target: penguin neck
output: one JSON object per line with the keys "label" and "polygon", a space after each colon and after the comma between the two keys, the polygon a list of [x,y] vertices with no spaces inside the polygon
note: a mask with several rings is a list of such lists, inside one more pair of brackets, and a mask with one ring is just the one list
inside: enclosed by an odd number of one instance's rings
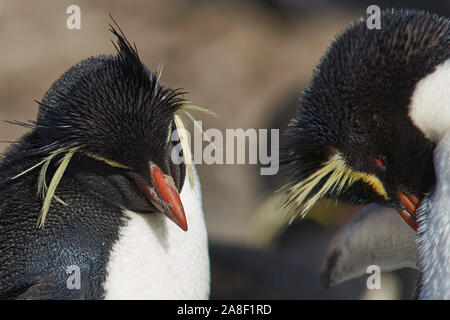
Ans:
{"label": "penguin neck", "polygon": [[434,156],[434,162],[436,174],[436,185],[425,201],[419,213],[418,245],[419,257],[419,261],[422,273],[420,298],[425,299],[450,299],[450,215],[448,209],[450,205],[450,169],[448,165],[450,157],[450,131],[448,131],[440,141],[436,148]]}
{"label": "penguin neck", "polygon": [[434,164],[436,175],[436,183],[433,190],[424,200],[419,212],[419,226],[417,239],[420,268],[422,272],[419,297],[423,299],[450,299],[450,216],[447,209],[450,204],[450,169],[448,165],[450,157],[450,89],[450,59],[448,59],[435,68],[433,72],[426,76],[417,83],[411,99],[409,114],[412,120],[425,136],[437,145],[434,154]]}
{"label": "penguin neck", "polygon": [[182,231],[178,226],[162,214],[141,214],[130,211],[124,211],[126,218],[125,224],[119,231],[119,238],[113,246],[107,268],[107,276],[104,285],[106,299],[207,299],[209,295],[209,261],[206,230],[202,208],[200,184],[196,174],[195,187],[191,186],[190,182],[186,178],[180,197],[185,210],[189,228],[187,232]]}

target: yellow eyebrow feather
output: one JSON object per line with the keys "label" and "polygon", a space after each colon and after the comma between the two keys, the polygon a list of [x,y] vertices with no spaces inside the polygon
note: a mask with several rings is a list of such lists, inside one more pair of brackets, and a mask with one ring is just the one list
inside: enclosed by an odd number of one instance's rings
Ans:
{"label": "yellow eyebrow feather", "polygon": [[[61,160],[59,165],[52,178],[44,199],[43,205],[39,216],[37,224],[40,229],[44,226],[46,217],[50,207],[51,202],[54,196],[55,191],[73,155],[80,147],[73,147],[75,148],[70,148],[68,152],[64,156]],[[43,180],[45,184],[45,172]],[[51,158],[46,163],[46,164],[50,162]]]}
{"label": "yellow eyebrow feather", "polygon": [[[329,192],[335,192],[339,195],[346,188],[352,185],[358,181],[362,181],[370,186],[378,194],[388,200],[388,196],[383,184],[375,175],[355,170],[349,167],[340,154],[335,154],[331,159],[326,162],[324,166],[303,180],[293,185],[286,186],[287,190],[287,196],[283,206],[287,216],[290,217],[290,223],[299,215],[303,218],[311,208]],[[325,177],[326,180],[320,189],[314,195],[310,196],[312,191]]]}
{"label": "yellow eyebrow feather", "polygon": [[[13,177],[10,179],[12,180],[16,179],[23,175],[40,166],[42,166],[39,173],[37,186],[38,184],[37,192],[43,199],[43,204],[39,215],[37,224],[39,228],[43,227],[45,223],[46,217],[50,208],[51,202],[54,198],[58,202],[64,205],[68,205],[61,199],[55,195],[56,189],[70,161],[75,153],[79,152],[97,160],[102,161],[113,167],[116,167],[126,169],[131,169],[131,168],[120,163],[86,151],[82,150],[82,145],[70,148],[61,148],[54,151],[48,156],[36,164]],[[49,185],[47,187],[46,177],[48,168],[52,160],[58,155],[64,153],[66,154],[59,160],[59,164],[54,174],[53,175]]]}
{"label": "yellow eyebrow feather", "polygon": [[131,167],[124,165],[118,162],[98,155],[90,152],[82,151],[82,153],[90,157],[100,161],[104,162],[113,167],[124,169],[132,169]]}

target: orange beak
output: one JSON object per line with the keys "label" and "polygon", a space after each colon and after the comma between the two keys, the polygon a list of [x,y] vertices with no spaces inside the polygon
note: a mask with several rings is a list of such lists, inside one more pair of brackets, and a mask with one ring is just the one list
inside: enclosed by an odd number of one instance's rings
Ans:
{"label": "orange beak", "polygon": [[169,175],[164,174],[162,170],[157,166],[151,162],[150,169],[150,176],[153,181],[155,188],[153,188],[141,182],[137,181],[138,187],[148,200],[155,206],[157,210],[164,214],[184,231],[188,230],[187,222],[183,206],[173,178]]}
{"label": "orange beak", "polygon": [[412,195],[406,194],[402,192],[398,192],[398,195],[400,199],[404,206],[405,207],[397,210],[400,215],[411,228],[416,231],[418,227],[416,210],[420,203],[420,200],[416,197]]}

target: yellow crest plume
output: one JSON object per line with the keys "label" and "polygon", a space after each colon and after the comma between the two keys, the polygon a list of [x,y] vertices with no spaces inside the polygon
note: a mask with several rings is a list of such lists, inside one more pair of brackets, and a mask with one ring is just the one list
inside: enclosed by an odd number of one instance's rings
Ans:
{"label": "yellow crest plume", "polygon": [[[209,115],[217,117],[217,114],[205,108],[190,104],[192,102],[182,99],[171,105],[177,109],[174,115],[174,123],[177,129],[178,135],[183,152],[184,157],[184,161],[191,186],[195,186],[194,171],[194,167],[192,153],[191,153],[189,140],[187,134],[186,135],[187,130],[183,114],[187,116],[191,120],[195,127],[196,123],[195,119],[189,111],[195,111],[202,112]],[[163,70],[163,65],[161,62],[157,69],[156,76],[156,80],[158,83],[161,78]],[[169,143],[171,138],[171,126],[168,129],[167,139],[166,143]],[[202,134],[206,137],[208,141],[214,145],[207,135],[206,135],[202,129]]]}
{"label": "yellow crest plume", "polygon": [[[40,172],[38,177],[37,190],[38,195],[42,197],[43,203],[38,219],[37,224],[39,228],[43,227],[53,199],[62,204],[67,205],[62,199],[55,195],[56,189],[63,176],[66,169],[75,153],[79,152],[94,159],[104,162],[113,167],[133,170],[133,169],[116,161],[106,158],[83,149],[83,146],[77,146],[75,147],[58,149],[52,152],[36,164],[13,177],[11,179],[16,179],[41,166]],[[188,138],[186,134],[186,127],[180,112],[181,111],[193,121],[195,126],[195,119],[188,111],[198,111],[217,116],[216,114],[206,109],[194,105],[190,105],[188,101],[184,101],[176,105],[178,108],[174,116],[174,122],[179,132],[179,137],[185,159],[185,163],[190,183],[193,187],[195,182],[193,165]],[[50,181],[50,185],[47,185],[46,178],[48,168],[55,157],[62,154],[64,154],[58,162],[58,166]],[[157,79],[159,80],[162,70],[162,66],[157,74]],[[171,128],[169,126],[168,139],[168,143],[170,139]]]}
{"label": "yellow crest plume", "polygon": [[[387,193],[381,181],[374,175],[354,170],[347,165],[340,154],[335,154],[331,159],[326,162],[324,166],[319,169],[303,180],[293,185],[286,186],[287,192],[287,197],[283,205],[283,209],[286,210],[286,214],[290,217],[290,223],[299,215],[303,218],[309,210],[320,200],[327,194],[331,192],[339,194],[346,188],[358,181],[363,181],[372,187],[375,192],[386,199],[388,199]],[[326,179],[321,188],[315,194],[310,194],[314,189],[323,179]]]}
{"label": "yellow crest plume", "polygon": [[[198,111],[214,116],[219,116],[213,112],[201,107],[188,104],[188,102],[186,102],[179,106],[179,111],[176,112],[174,116],[174,120],[179,137],[184,156],[186,168],[191,186],[194,186],[195,182],[194,177],[194,167],[190,146],[186,132],[186,127],[182,116],[180,113],[181,110],[194,124],[196,124],[195,119],[190,113],[189,111]],[[212,142],[202,129],[202,133],[212,144]]]}
{"label": "yellow crest plume", "polygon": [[[37,224],[40,229],[45,225],[45,220],[49,210],[51,202],[54,199],[63,205],[67,205],[65,202],[55,195],[55,191],[73,155],[80,150],[81,146],[77,146],[70,148],[61,148],[54,151],[51,154],[35,165],[29,168],[10,179],[15,179],[21,176],[42,165],[38,179],[38,193],[43,199],[43,204],[39,215]],[[66,154],[59,160],[59,165],[54,174],[48,187],[46,181],[46,174],[51,161],[58,155],[64,153]]]}
{"label": "yellow crest plume", "polygon": [[[44,165],[42,169],[41,169],[38,186],[38,191],[39,189],[43,190],[43,196],[45,192],[45,195],[43,205],[41,209],[40,215],[38,219],[38,227],[41,228],[44,226],[46,217],[50,207],[51,202],[54,196],[56,189],[73,155],[81,147],[75,147],[69,149],[59,162],[59,165],[52,178],[47,189],[45,178],[46,170],[54,154],[50,158]],[[54,198],[65,205],[67,205],[58,198],[56,197]]]}
{"label": "yellow crest plume", "polygon": [[[15,176],[11,178],[13,180],[23,175],[40,166],[42,166],[38,177],[38,186],[37,191],[38,195],[42,197],[43,201],[43,204],[39,215],[37,224],[39,228],[43,228],[52,200],[54,199],[58,202],[64,205],[68,205],[61,199],[55,195],[56,189],[71,159],[76,152],[80,152],[97,160],[102,161],[111,166],[128,169],[130,168],[117,162],[86,151],[82,151],[82,145],[70,148],[61,148],[54,151],[48,156],[38,163]],[[63,154],[65,153],[63,157],[58,162],[58,167],[53,175],[49,185],[47,185],[46,178],[48,167],[57,155]]]}

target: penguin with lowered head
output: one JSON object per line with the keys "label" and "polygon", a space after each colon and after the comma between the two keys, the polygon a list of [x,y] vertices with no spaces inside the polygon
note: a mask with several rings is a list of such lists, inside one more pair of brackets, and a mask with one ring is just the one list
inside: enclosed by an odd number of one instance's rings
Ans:
{"label": "penguin with lowered head", "polygon": [[[206,230],[202,208],[200,184],[188,150],[182,113],[201,109],[187,104],[182,96],[183,92],[165,87],[159,83],[159,74],[151,73],[140,60],[136,47],[131,45],[117,25],[110,28],[117,40],[114,44],[118,54],[88,58],[72,67],[53,84],[39,104],[38,120],[23,124],[33,129],[7,150],[0,163],[0,298],[7,299],[206,299],[209,295],[209,261]],[[183,160],[178,162],[172,161],[173,153]]]}
{"label": "penguin with lowered head", "polygon": [[[342,245],[334,243],[328,253],[322,280],[327,283],[343,281],[359,274],[344,274],[356,271],[343,268],[336,279],[331,277],[337,266],[342,266],[343,250],[348,244],[362,246],[368,242],[351,239],[353,233],[361,238],[361,232],[355,232],[355,228],[364,226],[365,237],[371,239],[369,251],[364,248],[354,248],[346,259],[353,261],[343,266],[353,265],[360,257],[354,253],[367,253],[363,260],[370,256],[371,262],[395,268],[405,266],[418,267],[421,273],[417,296],[421,298],[450,299],[450,218],[448,209],[450,200],[450,177],[448,169],[450,144],[448,134],[450,127],[450,19],[428,12],[400,9],[381,12],[381,29],[368,29],[365,17],[354,23],[338,36],[320,61],[308,86],[304,89],[296,117],[291,121],[287,130],[287,143],[284,153],[284,161],[291,173],[291,182],[287,187],[287,196],[284,207],[291,216],[304,215],[319,199],[326,198],[357,204],[376,203],[387,208],[372,207],[364,210],[365,217],[352,220],[346,234],[340,237]],[[388,231],[395,232],[392,228],[378,227],[399,222],[385,216],[395,211],[417,233],[413,237],[407,228],[401,227],[396,230],[404,233],[377,245],[373,243]],[[386,261],[382,259],[399,257],[391,252],[405,249],[403,261]],[[381,257],[382,261],[372,261],[374,257]],[[397,244],[388,249],[385,244]],[[370,250],[376,250],[378,255],[371,254]]]}

